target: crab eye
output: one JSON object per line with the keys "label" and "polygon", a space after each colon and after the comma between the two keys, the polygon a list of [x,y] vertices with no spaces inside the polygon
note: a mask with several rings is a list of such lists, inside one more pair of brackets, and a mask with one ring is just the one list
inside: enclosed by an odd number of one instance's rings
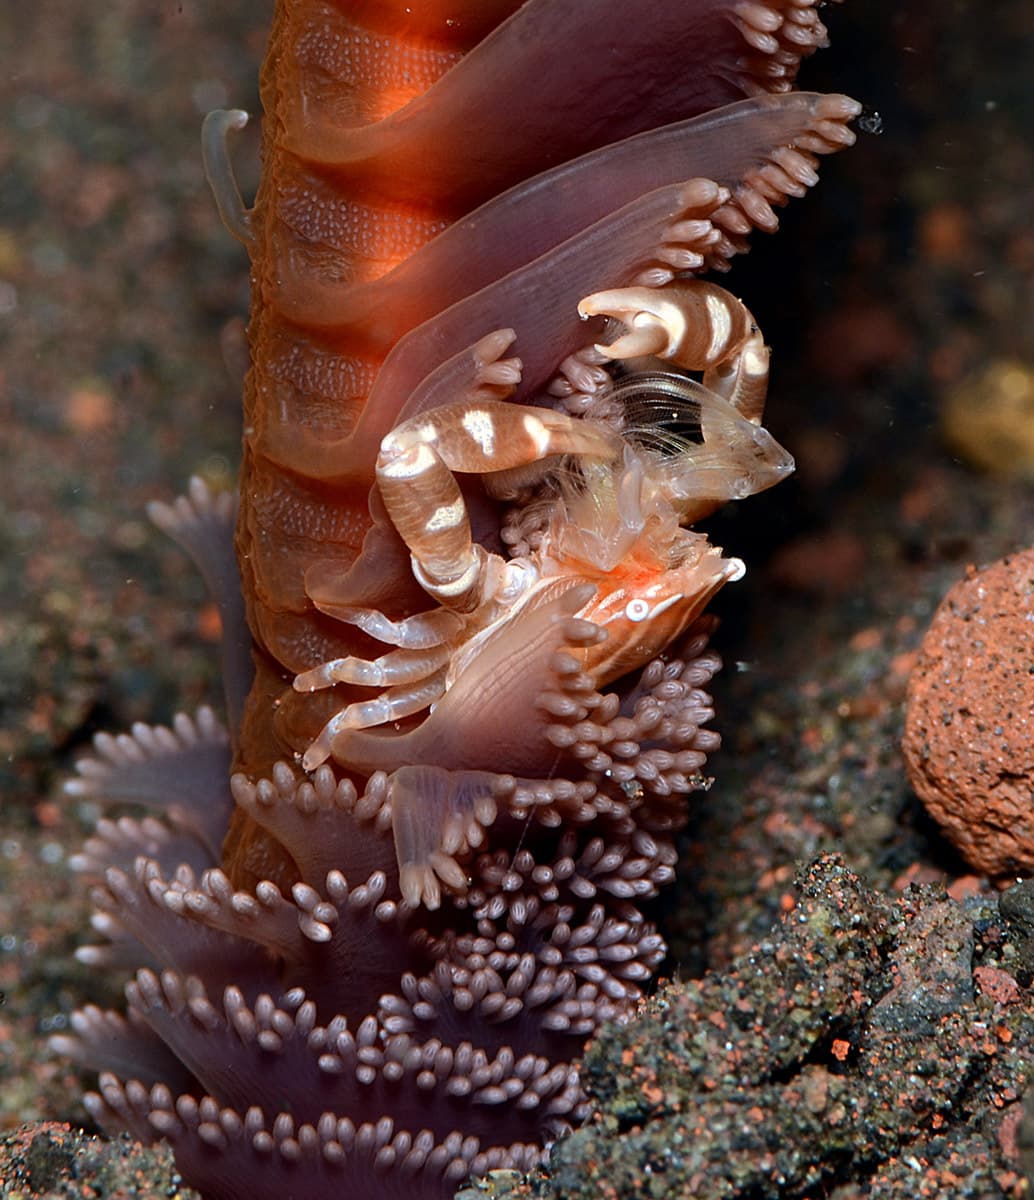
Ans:
{"label": "crab eye", "polygon": [[629,601],[625,609],[625,616],[630,620],[634,622],[639,622],[646,619],[650,612],[650,606],[643,598],[636,598]]}

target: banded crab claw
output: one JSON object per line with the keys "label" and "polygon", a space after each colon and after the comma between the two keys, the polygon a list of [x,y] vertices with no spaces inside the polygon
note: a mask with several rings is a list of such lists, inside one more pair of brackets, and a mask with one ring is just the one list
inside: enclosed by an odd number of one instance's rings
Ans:
{"label": "banded crab claw", "polygon": [[760,422],[767,391],[770,353],[749,309],[727,291],[706,280],[684,278],[661,288],[631,287],[598,292],[583,299],[577,308],[581,317],[606,316],[622,324],[628,330],[608,345],[596,344],[596,351],[610,360],[629,360],[650,355],[687,370],[703,372],[702,385],[723,399],[754,424]]}
{"label": "banded crab claw", "polygon": [[[692,524],[728,500],[744,498],[773,486],[794,470],[793,458],[761,425],[769,373],[769,351],[749,309],[727,291],[705,280],[683,279],[661,288],[635,287],[608,290],[584,298],[578,306],[582,317],[606,316],[619,331],[613,342],[591,346],[592,354],[629,368],[601,398],[601,404],[582,404],[587,412],[615,422],[624,437],[653,455],[657,479],[664,478],[668,497],[684,524]],[[683,372],[701,372],[700,381]],[[665,369],[666,364],[682,369],[676,373]]]}

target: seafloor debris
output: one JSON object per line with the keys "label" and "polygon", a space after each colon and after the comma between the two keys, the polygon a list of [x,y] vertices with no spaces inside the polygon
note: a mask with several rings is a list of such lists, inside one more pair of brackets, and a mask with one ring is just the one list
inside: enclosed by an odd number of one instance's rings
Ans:
{"label": "seafloor debris", "polygon": [[[548,1172],[497,1171],[464,1187],[457,1200],[662,1200],[683,1195],[700,1200],[872,1199],[1013,1200],[1029,1195],[1020,1163],[1031,1158],[1029,1120],[1022,1126],[1022,1096],[1034,1048],[1034,900],[1026,883],[996,898],[976,895],[960,904],[935,887],[912,887],[894,902],[865,887],[834,855],[818,859],[797,880],[797,903],[772,933],[734,961],[727,971],[663,988],[628,1025],[607,1027],[591,1046],[584,1061],[584,1079],[595,1109],[593,1122],[555,1147]],[[129,1178],[134,1196],[187,1196],[167,1163],[168,1151],[80,1138],[62,1127],[43,1125],[0,1138],[0,1175],[12,1196],[91,1197],[100,1169],[111,1170],[109,1195]]]}
{"label": "seafloor debris", "polygon": [[946,441],[967,462],[992,474],[1034,479],[1034,368],[1020,361],[1004,359],[994,361],[949,388],[941,400],[941,428]]}
{"label": "seafloor debris", "polygon": [[172,1160],[172,1151],[168,1146],[144,1147],[126,1135],[109,1141],[62,1124],[46,1122],[27,1126],[0,1135],[0,1196],[7,1200],[91,1200],[103,1197],[124,1200],[198,1200],[197,1194],[183,1186]]}
{"label": "seafloor debris", "polygon": [[935,613],[910,682],[904,748],[912,784],[926,807],[967,860],[978,870],[997,878],[1028,874],[1034,869],[1034,561],[1034,549],[1009,556],[978,571],[973,568],[949,591]]}
{"label": "seafloor debris", "polygon": [[1018,1197],[1028,1194],[1017,1164],[1021,1097],[1034,1044],[1032,1000],[1014,976],[1018,954],[995,900],[977,896],[960,905],[938,889],[914,887],[893,903],[864,887],[837,857],[821,858],[798,878],[798,905],[772,934],[734,962],[727,972],[662,990],[635,1021],[599,1036],[584,1059],[584,1079],[596,1107],[595,1121],[555,1147],[551,1163],[552,1183],[491,1178],[462,1196],[548,1196],[570,1200],[630,1200],[691,1195],[697,1200],[834,1196],[839,1200],[861,1197]]}

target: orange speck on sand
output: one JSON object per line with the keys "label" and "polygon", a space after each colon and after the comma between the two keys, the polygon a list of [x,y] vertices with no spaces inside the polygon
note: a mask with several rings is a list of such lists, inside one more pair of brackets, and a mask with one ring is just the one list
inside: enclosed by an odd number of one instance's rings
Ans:
{"label": "orange speck on sand", "polygon": [[915,665],[918,658],[918,652],[914,651],[904,652],[893,657],[890,662],[890,671],[892,675],[902,678],[907,678],[911,673]]}
{"label": "orange speck on sand", "polygon": [[921,481],[918,485],[903,493],[899,500],[898,509],[901,520],[907,524],[920,524],[928,521],[935,511],[937,499],[945,500],[945,496],[937,489],[928,485],[928,481]]}
{"label": "orange speck on sand", "polygon": [[803,732],[801,736],[801,743],[805,750],[815,751],[821,749],[823,742],[823,735],[821,729],[816,726],[809,726]]}
{"label": "orange speck on sand", "polygon": [[982,890],[982,881],[980,876],[969,874],[956,878],[946,889],[948,894],[953,900],[958,901],[980,895]]}
{"label": "orange speck on sand", "polygon": [[991,966],[977,966],[972,973],[978,989],[984,995],[1001,1005],[1010,1005],[1020,1001],[1022,994],[1018,983],[1008,972]]}
{"label": "orange speck on sand", "polygon": [[106,428],[111,424],[114,413],[114,407],[111,395],[100,387],[88,385],[74,389],[68,396],[65,405],[65,418],[70,429],[77,433],[90,433]]}
{"label": "orange speck on sand", "polygon": [[1003,1152],[1007,1158],[1013,1161],[1018,1161],[1020,1153],[1018,1138],[1018,1132],[1023,1116],[1022,1106],[1017,1105],[1003,1116],[998,1133],[998,1140]]}
{"label": "orange speck on sand", "polygon": [[964,260],[972,245],[970,216],[963,205],[955,203],[940,203],[920,214],[918,231],[918,240],[922,254],[929,260],[939,263],[956,263]]}
{"label": "orange speck on sand", "polygon": [[851,649],[856,652],[870,651],[879,649],[882,644],[883,637],[881,631],[874,626],[857,632],[851,637],[849,644]]}
{"label": "orange speck on sand", "polygon": [[846,1039],[834,1039],[831,1048],[831,1052],[834,1058],[841,1062],[845,1061],[850,1051],[850,1043]]}
{"label": "orange speck on sand", "polygon": [[219,641],[222,633],[222,625],[217,606],[212,603],[207,603],[199,611],[197,617],[197,627],[199,636],[206,642],[215,643]]}
{"label": "orange speck on sand", "polygon": [[33,812],[35,819],[42,828],[51,828],[60,825],[62,818],[62,810],[60,806],[50,801],[42,801],[35,805]]}
{"label": "orange speck on sand", "polygon": [[[780,884],[791,880],[794,873],[794,867],[788,863],[773,868],[762,873],[758,880],[757,887],[759,891],[770,891]],[[785,824],[785,818],[780,814],[773,814],[766,821],[765,831],[770,837],[778,834]]]}
{"label": "orange speck on sand", "polygon": [[831,530],[821,533],[803,535],[784,545],[772,558],[769,565],[770,576],[775,583],[790,590],[819,595],[844,595],[855,587],[865,568],[866,552],[864,545],[856,535],[846,530]]}
{"label": "orange speck on sand", "polygon": [[892,889],[897,892],[902,892],[911,884],[935,884],[943,880],[943,875],[932,868],[916,862],[907,867],[893,882]]}

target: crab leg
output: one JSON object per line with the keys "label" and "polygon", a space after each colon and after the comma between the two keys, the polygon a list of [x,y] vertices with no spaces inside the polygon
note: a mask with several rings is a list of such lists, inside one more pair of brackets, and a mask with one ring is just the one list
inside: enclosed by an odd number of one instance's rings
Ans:
{"label": "crab leg", "polygon": [[451,655],[451,647],[443,644],[423,650],[394,650],[372,661],[350,656],[328,661],[297,676],[294,681],[295,690],[301,692],[316,691],[342,683],[373,687],[387,687],[411,683],[424,678],[431,672],[446,665]]}

